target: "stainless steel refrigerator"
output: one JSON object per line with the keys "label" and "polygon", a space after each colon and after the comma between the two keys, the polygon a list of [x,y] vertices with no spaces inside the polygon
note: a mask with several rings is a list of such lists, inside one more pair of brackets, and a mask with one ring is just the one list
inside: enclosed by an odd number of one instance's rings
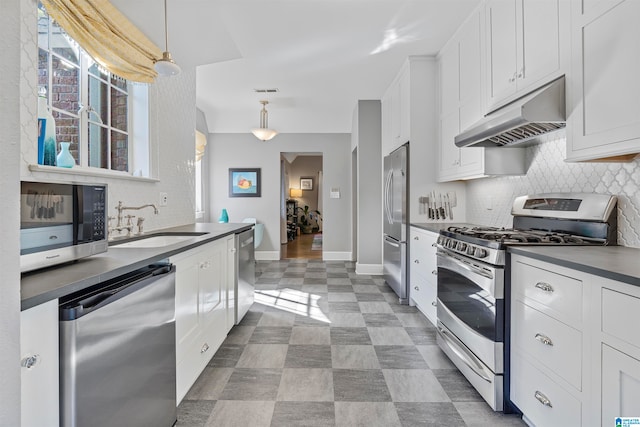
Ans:
{"label": "stainless steel refrigerator", "polygon": [[409,293],[408,288],[409,284],[407,263],[408,253],[407,241],[409,224],[409,147],[408,142],[384,158],[383,216],[384,220],[383,251],[384,277],[386,282],[398,295],[400,303],[408,304]]}

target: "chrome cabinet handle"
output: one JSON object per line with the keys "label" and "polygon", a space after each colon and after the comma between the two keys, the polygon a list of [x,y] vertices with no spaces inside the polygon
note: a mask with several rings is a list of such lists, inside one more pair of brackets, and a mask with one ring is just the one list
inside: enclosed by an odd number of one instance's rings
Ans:
{"label": "chrome cabinet handle", "polygon": [[536,390],[535,394],[534,392],[534,397],[542,404],[551,408],[553,407],[550,400],[542,393],[541,392]]}
{"label": "chrome cabinet handle", "polygon": [[25,368],[30,369],[40,362],[41,358],[41,356],[37,354],[33,355],[27,356],[21,360],[21,366]]}
{"label": "chrome cabinet handle", "polygon": [[430,273],[432,273],[432,275],[437,275],[437,270],[434,270]]}
{"label": "chrome cabinet handle", "polygon": [[419,236],[414,236],[414,240],[419,240]]}
{"label": "chrome cabinet handle", "polygon": [[430,304],[435,307],[437,306],[437,301],[434,301]]}
{"label": "chrome cabinet handle", "polygon": [[210,346],[206,343],[205,342],[201,349],[201,354],[202,354],[208,351],[210,347],[208,347]]}
{"label": "chrome cabinet handle", "polygon": [[416,286],[415,285],[414,290],[419,291],[420,290],[418,286]]}
{"label": "chrome cabinet handle", "polygon": [[524,76],[524,67],[522,67],[517,74],[517,78],[522,79]]}
{"label": "chrome cabinet handle", "polygon": [[420,263],[418,259],[415,259],[414,262],[415,264],[419,264]]}
{"label": "chrome cabinet handle", "polygon": [[548,336],[538,333],[534,336],[536,337],[534,338],[543,344],[549,346],[553,346],[553,342]]}
{"label": "chrome cabinet handle", "polygon": [[535,287],[542,290],[543,291],[551,293],[554,292],[554,288],[549,284],[544,282],[540,282],[536,283]]}
{"label": "chrome cabinet handle", "polygon": [[432,243],[431,247],[432,246],[433,247],[437,247],[437,243]]}

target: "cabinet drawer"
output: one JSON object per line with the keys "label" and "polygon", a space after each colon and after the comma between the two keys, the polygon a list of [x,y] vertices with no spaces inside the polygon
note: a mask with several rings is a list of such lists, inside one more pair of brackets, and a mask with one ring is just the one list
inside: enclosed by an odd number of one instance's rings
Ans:
{"label": "cabinet drawer", "polygon": [[409,295],[411,299],[415,302],[422,313],[435,325],[437,321],[437,311],[435,303],[437,298],[437,282],[434,280],[430,280],[419,274],[412,274],[410,279],[411,283]]}
{"label": "cabinet drawer", "polygon": [[437,249],[435,245],[438,236],[437,234],[424,232],[411,229],[410,236],[410,262],[411,272],[421,274],[428,277],[438,270],[436,265],[437,261],[436,254]]}
{"label": "cabinet drawer", "polygon": [[[511,381],[511,399],[522,411],[535,426],[577,426],[582,425],[581,418],[581,402],[524,359],[517,351],[512,352],[511,365],[512,372]],[[543,404],[547,399],[548,405]]]}
{"label": "cabinet drawer", "polygon": [[602,426],[612,425],[615,417],[637,417],[640,412],[640,361],[628,355],[603,344],[602,347],[602,388],[601,392],[602,410]]}
{"label": "cabinet drawer", "polygon": [[518,260],[512,264],[512,294],[517,295],[522,295],[525,302],[532,301],[542,305],[545,311],[551,314],[559,320],[574,325],[580,325],[582,321],[582,281],[555,273],[532,265],[526,264]]}
{"label": "cabinet drawer", "polygon": [[638,313],[640,313],[640,298],[615,291],[606,288],[602,288],[602,331],[608,334],[618,338],[636,347],[640,348],[640,328],[632,326],[637,324]]}
{"label": "cabinet drawer", "polygon": [[515,300],[512,309],[512,344],[524,353],[534,358],[575,387],[580,391],[582,387],[581,375],[582,367],[582,333],[524,304],[520,301]]}

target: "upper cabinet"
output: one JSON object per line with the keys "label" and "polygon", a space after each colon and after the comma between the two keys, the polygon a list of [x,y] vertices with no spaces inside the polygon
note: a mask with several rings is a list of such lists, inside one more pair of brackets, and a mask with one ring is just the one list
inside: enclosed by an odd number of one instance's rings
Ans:
{"label": "upper cabinet", "polygon": [[640,35],[640,27],[637,22],[640,15],[640,2],[636,0],[576,1],[572,1],[572,77],[570,85],[572,103],[568,125],[572,132],[568,133],[566,160],[571,161],[602,160],[626,160],[640,152],[640,78],[640,51],[637,46]]}
{"label": "upper cabinet", "polygon": [[486,103],[488,111],[492,111],[555,78],[564,74],[568,57],[569,35],[568,27],[570,22],[568,2],[563,0],[537,0],[533,1],[515,0],[488,0],[485,7],[486,31],[486,78],[487,96]]}
{"label": "upper cabinet", "polygon": [[409,61],[402,68],[384,95],[382,101],[382,112],[383,116],[382,127],[382,143],[383,155],[387,154],[409,141],[410,137],[410,76]]}
{"label": "upper cabinet", "polygon": [[438,181],[442,182],[498,174],[517,174],[524,173],[524,154],[522,150],[512,148],[499,151],[483,148],[458,148],[454,142],[454,138],[482,118],[482,54],[483,38],[482,14],[479,9],[467,20],[438,55],[438,65],[440,89],[439,156]]}

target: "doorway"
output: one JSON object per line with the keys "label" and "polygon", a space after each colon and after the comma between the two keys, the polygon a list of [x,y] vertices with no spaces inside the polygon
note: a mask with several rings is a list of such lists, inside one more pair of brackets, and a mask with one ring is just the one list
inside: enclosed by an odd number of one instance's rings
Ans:
{"label": "doorway", "polygon": [[323,247],[323,169],[323,158],[322,153],[298,153],[281,153],[281,259],[322,259]]}

